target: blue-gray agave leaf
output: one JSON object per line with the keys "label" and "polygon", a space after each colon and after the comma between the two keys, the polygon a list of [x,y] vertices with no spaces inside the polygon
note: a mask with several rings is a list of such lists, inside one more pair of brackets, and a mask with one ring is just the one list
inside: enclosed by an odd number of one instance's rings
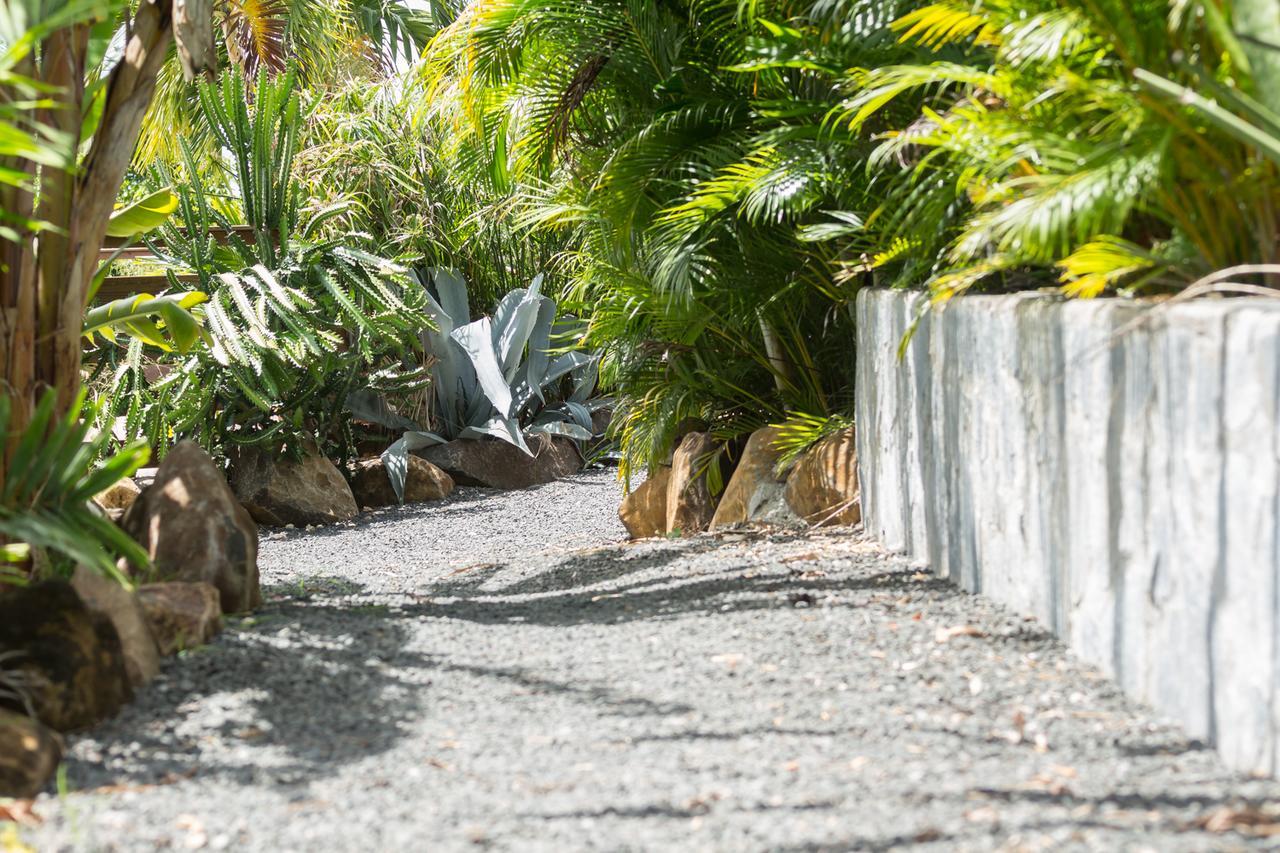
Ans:
{"label": "blue-gray agave leaf", "polygon": [[427,447],[447,443],[446,439],[436,434],[418,430],[413,430],[407,432],[399,439],[387,448],[380,456],[399,502],[403,503],[408,464],[407,459],[410,452]]}
{"label": "blue-gray agave leaf", "polygon": [[531,456],[533,455],[526,443],[519,424],[517,420],[501,417],[495,417],[482,424],[475,426],[469,426],[460,433],[459,437],[475,439],[486,437],[494,437],[512,444]]}
{"label": "blue-gray agave leaf", "polygon": [[453,331],[451,338],[461,346],[470,360],[481,389],[494,409],[505,417],[512,417],[513,405],[511,389],[503,374],[495,345],[489,318],[484,317]]}

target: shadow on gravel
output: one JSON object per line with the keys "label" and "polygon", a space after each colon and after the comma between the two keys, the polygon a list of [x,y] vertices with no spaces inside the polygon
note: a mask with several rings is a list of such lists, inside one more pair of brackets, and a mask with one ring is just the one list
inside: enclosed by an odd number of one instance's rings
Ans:
{"label": "shadow on gravel", "polygon": [[[916,594],[954,589],[942,579],[913,580],[913,570],[889,571],[870,576],[830,579],[795,568],[785,575],[751,571],[759,565],[725,566],[714,574],[673,579],[656,574],[666,567],[722,546],[716,539],[707,537],[675,541],[647,551],[621,545],[573,554],[555,564],[554,570],[501,586],[505,564],[485,564],[426,585],[405,612],[419,618],[451,618],[486,624],[521,622],[548,626],[615,623],[732,611],[745,611],[783,607],[851,606],[843,594],[871,590],[888,594]],[[645,578],[627,579],[643,573]]]}
{"label": "shadow on gravel", "polygon": [[[216,642],[167,662],[162,676],[141,692],[132,706],[88,735],[102,753],[83,758],[76,752],[67,761],[68,779],[73,789],[169,783],[194,776],[241,784],[294,785],[331,774],[336,766],[388,751],[401,738],[403,725],[418,710],[422,685],[417,675],[437,665],[432,659],[406,650],[406,625],[390,616],[385,604],[330,604],[309,592],[300,599],[276,598],[251,619],[232,620]],[[360,591],[358,586],[335,579],[331,589],[345,595]]]}
{"label": "shadow on gravel", "polygon": [[[89,748],[76,751],[67,763],[73,789],[167,783],[194,776],[243,785],[296,786],[333,775],[341,766],[389,751],[411,730],[410,723],[431,716],[440,693],[431,684],[452,674],[505,683],[521,692],[560,694],[611,715],[669,717],[694,710],[682,704],[658,702],[599,683],[552,679],[518,666],[483,666],[415,649],[415,623],[425,619],[455,619],[480,624],[524,623],[548,626],[619,623],[772,608],[850,607],[864,598],[850,593],[871,590],[891,598],[952,590],[945,582],[921,578],[909,570],[827,577],[806,561],[804,570],[776,565],[715,563],[710,574],[667,575],[666,568],[722,546],[722,541],[705,537],[639,547],[618,546],[571,554],[541,574],[501,585],[505,564],[483,564],[427,584],[423,594],[369,596],[364,586],[339,577],[313,576],[267,589],[267,605],[251,619],[233,620],[216,643],[178,658],[121,716],[91,733]],[[692,732],[670,734],[671,739],[734,738],[750,733]],[[1010,635],[1005,642],[1036,641],[1033,636]],[[792,732],[826,737],[830,732]]]}

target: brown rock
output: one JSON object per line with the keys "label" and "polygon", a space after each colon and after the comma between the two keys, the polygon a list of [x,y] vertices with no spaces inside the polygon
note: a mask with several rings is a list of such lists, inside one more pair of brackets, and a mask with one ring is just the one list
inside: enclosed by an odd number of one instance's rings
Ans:
{"label": "brown rock", "polygon": [[82,566],[77,568],[71,580],[72,586],[90,610],[103,616],[111,622],[119,638],[127,674],[132,687],[140,687],[158,674],[160,658],[156,643],[135,592],[91,569]]}
{"label": "brown rock", "polygon": [[663,535],[666,531],[666,506],[670,469],[664,466],[654,471],[641,485],[624,497],[619,510],[620,519],[633,539],[645,538]]}
{"label": "brown rock", "polygon": [[501,489],[519,489],[550,482],[577,472],[581,469],[582,460],[572,440],[543,434],[526,436],[526,441],[534,456],[530,456],[507,442],[495,439],[461,439],[415,451],[417,455],[442,469],[459,485],[482,486]]}
{"label": "brown rock", "polygon": [[166,656],[207,643],[221,630],[222,624],[218,589],[207,583],[195,582],[167,582],[141,585],[138,589],[138,598],[161,654]]}
{"label": "brown rock", "polygon": [[716,446],[709,434],[702,432],[690,432],[682,440],[674,453],[666,497],[666,532],[687,535],[706,530],[715,512],[715,504],[706,480],[705,472],[709,455],[716,450]]}
{"label": "brown rock", "polygon": [[266,452],[255,448],[243,448],[233,460],[231,468],[231,483],[236,496],[256,522],[271,526],[329,524],[351,520],[357,516],[359,511],[350,487],[338,468],[311,443],[300,460],[273,457]]}
{"label": "brown rock", "polygon": [[854,428],[850,427],[825,438],[807,450],[797,461],[788,478],[785,494],[786,503],[800,518],[810,524],[855,525],[861,521],[860,493]]}
{"label": "brown rock", "polygon": [[614,412],[613,406],[605,406],[591,412],[592,430],[594,437],[600,437],[605,435],[612,423]]}
{"label": "brown rock", "polygon": [[751,433],[740,460],[727,486],[711,522],[711,529],[716,530],[750,522],[780,525],[794,524],[797,520],[786,504],[784,497],[785,476],[780,476],[776,469],[782,453],[773,446],[780,433],[776,428],[767,427]]}
{"label": "brown rock", "polygon": [[235,498],[224,477],[207,454],[193,442],[183,441],[171,450],[160,465],[153,482],[126,513],[121,526],[146,548],[154,566],[154,575],[147,580],[172,580],[210,583],[218,589],[226,613],[255,609],[261,602],[257,561],[258,533],[252,518]]}
{"label": "brown rock", "polygon": [[94,501],[105,510],[126,510],[135,502],[140,493],[141,489],[133,479],[124,478],[103,491],[94,497]]}
{"label": "brown rock", "polygon": [[56,771],[63,753],[63,743],[59,735],[35,719],[13,712],[0,710],[0,798],[30,799],[41,793]]}
{"label": "brown rock", "polygon": [[[363,507],[381,507],[399,504],[382,459],[376,457],[355,462],[351,486],[353,494],[358,504]],[[422,458],[411,454],[408,458],[408,468],[406,476],[404,502],[410,503],[440,500],[451,494],[455,486],[452,478],[443,470]]]}
{"label": "brown rock", "polygon": [[[132,695],[119,638],[109,619],[91,612],[70,584],[64,581],[47,581],[11,591],[0,599],[0,653],[6,653],[5,668],[12,678],[18,679],[36,717],[46,725],[62,732],[84,728],[115,714]],[[0,696],[0,706],[18,712],[26,710],[23,700],[6,694]]]}

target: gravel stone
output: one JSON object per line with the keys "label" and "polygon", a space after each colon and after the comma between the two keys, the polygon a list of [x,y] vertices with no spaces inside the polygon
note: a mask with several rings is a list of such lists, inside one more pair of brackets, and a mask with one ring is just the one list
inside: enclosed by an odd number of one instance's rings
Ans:
{"label": "gravel stone", "polygon": [[1204,747],[1120,696],[1114,684],[1072,659],[1040,625],[926,575],[849,530],[778,534],[734,533],[626,544],[616,514],[620,493],[611,473],[591,473],[527,491],[504,493],[462,488],[446,502],[380,511],[349,525],[264,536],[260,557],[267,602],[254,617],[232,621],[213,645],[177,657],[123,714],[70,744],[67,797],[45,796],[34,807],[46,822],[18,830],[39,850],[594,850],[1157,850],[1241,849],[1267,842],[1230,828],[1232,809],[1270,815],[1280,784],[1233,775]]}

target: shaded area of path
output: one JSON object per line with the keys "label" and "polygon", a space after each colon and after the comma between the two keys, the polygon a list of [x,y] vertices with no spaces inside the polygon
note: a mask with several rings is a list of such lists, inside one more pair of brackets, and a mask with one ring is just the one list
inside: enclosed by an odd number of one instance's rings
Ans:
{"label": "shaded area of path", "polygon": [[1280,785],[1230,775],[1211,753],[1122,699],[1111,683],[1069,658],[1041,627],[921,574],[847,531],[816,535],[726,536],[617,545],[616,485],[601,473],[522,493],[480,496],[466,491],[444,506],[390,511],[345,529],[271,536],[263,545],[268,604],[206,649],[180,657],[122,716],[75,742],[67,773],[74,795],[37,804],[47,823],[23,834],[40,849],[431,850],[655,849],[742,850],[1236,849],[1256,841],[1237,832],[1207,833],[1198,825],[1223,807],[1275,800]]}

